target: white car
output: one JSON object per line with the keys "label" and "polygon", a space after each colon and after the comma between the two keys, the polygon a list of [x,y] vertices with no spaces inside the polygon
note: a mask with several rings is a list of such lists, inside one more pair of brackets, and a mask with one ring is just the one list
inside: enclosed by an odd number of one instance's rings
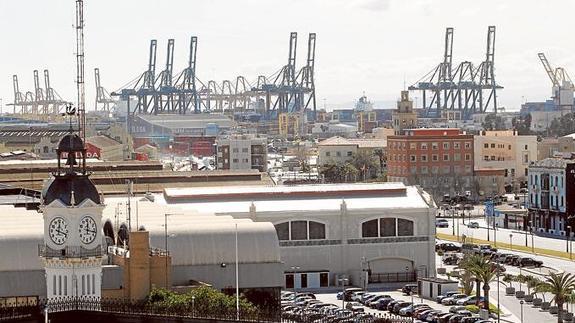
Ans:
{"label": "white car", "polygon": [[364,312],[364,307],[358,302],[350,302],[346,305],[346,309],[350,310],[355,313],[356,312]]}

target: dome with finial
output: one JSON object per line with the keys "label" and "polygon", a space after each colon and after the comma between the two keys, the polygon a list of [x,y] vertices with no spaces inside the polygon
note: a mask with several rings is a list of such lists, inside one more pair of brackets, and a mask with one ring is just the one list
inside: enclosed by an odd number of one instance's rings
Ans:
{"label": "dome with finial", "polygon": [[82,140],[78,134],[74,133],[70,133],[63,137],[60,142],[58,146],[58,150],[62,152],[75,152],[82,151],[85,149],[84,144]]}

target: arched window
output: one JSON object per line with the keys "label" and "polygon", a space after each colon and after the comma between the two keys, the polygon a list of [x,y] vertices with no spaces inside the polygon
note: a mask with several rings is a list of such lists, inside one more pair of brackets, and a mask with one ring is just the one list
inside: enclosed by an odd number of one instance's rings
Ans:
{"label": "arched window", "polygon": [[320,240],[326,238],[326,233],[325,224],[319,222],[302,220],[293,221],[280,223],[275,225],[276,232],[280,241],[291,240]]}
{"label": "arched window", "polygon": [[403,236],[414,236],[414,226],[413,221],[399,218],[379,218],[377,219],[370,220],[362,223],[361,232],[361,236],[364,238],[386,237]]}

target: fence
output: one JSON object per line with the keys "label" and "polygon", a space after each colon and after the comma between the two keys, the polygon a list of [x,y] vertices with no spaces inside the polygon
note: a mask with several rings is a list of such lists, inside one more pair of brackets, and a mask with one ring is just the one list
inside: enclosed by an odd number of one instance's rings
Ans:
{"label": "fence", "polygon": [[299,314],[275,312],[239,313],[240,320],[236,319],[237,314],[235,310],[221,310],[215,313],[200,311],[187,305],[180,307],[173,307],[168,310],[159,307],[145,301],[133,301],[122,299],[108,299],[86,298],[77,299],[67,298],[56,301],[39,300],[36,304],[7,304],[0,307],[0,321],[20,320],[26,318],[28,322],[43,322],[43,316],[46,309],[51,317],[51,322],[66,322],[73,318],[79,318],[86,323],[94,321],[108,321],[105,317],[114,317],[114,321],[121,322],[166,322],[170,321],[185,322],[270,322],[301,323],[324,323],[339,322],[347,318],[359,323],[404,323],[411,322],[411,319],[401,317],[385,313],[375,315],[371,317],[332,317],[316,313],[303,311]]}

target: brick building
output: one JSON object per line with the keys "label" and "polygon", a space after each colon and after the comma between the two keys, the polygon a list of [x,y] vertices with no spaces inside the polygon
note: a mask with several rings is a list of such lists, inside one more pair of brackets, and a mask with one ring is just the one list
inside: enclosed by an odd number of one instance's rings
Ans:
{"label": "brick building", "polygon": [[458,193],[462,194],[468,191],[477,192],[473,179],[474,153],[473,135],[467,135],[458,129],[448,128],[434,129],[422,128],[406,130],[404,135],[389,136],[387,145],[388,153],[388,180],[403,182],[410,185],[420,185],[436,198],[448,194],[453,195]]}

